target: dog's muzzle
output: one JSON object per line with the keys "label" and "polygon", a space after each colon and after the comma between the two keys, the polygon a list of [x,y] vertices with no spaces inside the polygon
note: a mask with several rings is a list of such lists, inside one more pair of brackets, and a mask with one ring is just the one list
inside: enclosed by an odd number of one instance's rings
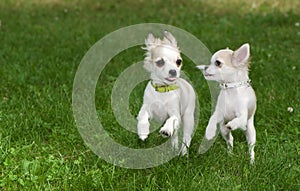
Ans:
{"label": "dog's muzzle", "polygon": [[177,74],[176,70],[173,69],[169,71],[170,78],[171,77],[176,77],[177,75]]}

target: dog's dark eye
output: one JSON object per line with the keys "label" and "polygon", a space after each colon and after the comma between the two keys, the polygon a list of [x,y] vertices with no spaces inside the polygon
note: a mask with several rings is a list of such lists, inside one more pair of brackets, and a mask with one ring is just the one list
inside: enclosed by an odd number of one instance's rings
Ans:
{"label": "dog's dark eye", "polygon": [[166,62],[162,59],[159,60],[155,62],[158,67],[162,67],[165,63]]}
{"label": "dog's dark eye", "polygon": [[182,64],[182,60],[181,59],[177,59],[176,62],[176,63],[178,67]]}
{"label": "dog's dark eye", "polygon": [[220,67],[222,63],[218,60],[216,60],[215,63],[216,66]]}

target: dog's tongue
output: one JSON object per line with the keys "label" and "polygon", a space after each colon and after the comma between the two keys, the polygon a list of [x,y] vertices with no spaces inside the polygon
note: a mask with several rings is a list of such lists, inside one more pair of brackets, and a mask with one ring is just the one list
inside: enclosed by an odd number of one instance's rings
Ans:
{"label": "dog's tongue", "polygon": [[177,79],[175,78],[170,77],[165,79],[169,80],[167,81],[175,81]]}

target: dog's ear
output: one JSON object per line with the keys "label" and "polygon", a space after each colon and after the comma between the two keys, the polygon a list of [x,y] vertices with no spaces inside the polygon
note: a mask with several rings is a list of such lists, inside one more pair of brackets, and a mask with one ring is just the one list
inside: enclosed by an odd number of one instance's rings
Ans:
{"label": "dog's ear", "polygon": [[164,34],[163,42],[164,42],[171,45],[172,46],[177,48],[177,42],[175,38],[170,32],[166,31],[165,30],[163,34]]}
{"label": "dog's ear", "polygon": [[152,33],[149,33],[147,38],[145,40],[145,44],[147,48],[149,48],[153,46],[156,42],[156,39]]}
{"label": "dog's ear", "polygon": [[233,53],[233,64],[237,66],[241,66],[247,64],[250,56],[250,45],[247,43],[244,44]]}

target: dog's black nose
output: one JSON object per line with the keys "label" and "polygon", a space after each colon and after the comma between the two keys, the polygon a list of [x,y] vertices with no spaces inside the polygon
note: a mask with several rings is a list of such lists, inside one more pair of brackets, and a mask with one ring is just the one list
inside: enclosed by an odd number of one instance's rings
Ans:
{"label": "dog's black nose", "polygon": [[173,69],[169,71],[169,73],[171,77],[175,77],[177,74],[176,70]]}
{"label": "dog's black nose", "polygon": [[204,70],[207,70],[208,68],[208,66],[205,66]]}

